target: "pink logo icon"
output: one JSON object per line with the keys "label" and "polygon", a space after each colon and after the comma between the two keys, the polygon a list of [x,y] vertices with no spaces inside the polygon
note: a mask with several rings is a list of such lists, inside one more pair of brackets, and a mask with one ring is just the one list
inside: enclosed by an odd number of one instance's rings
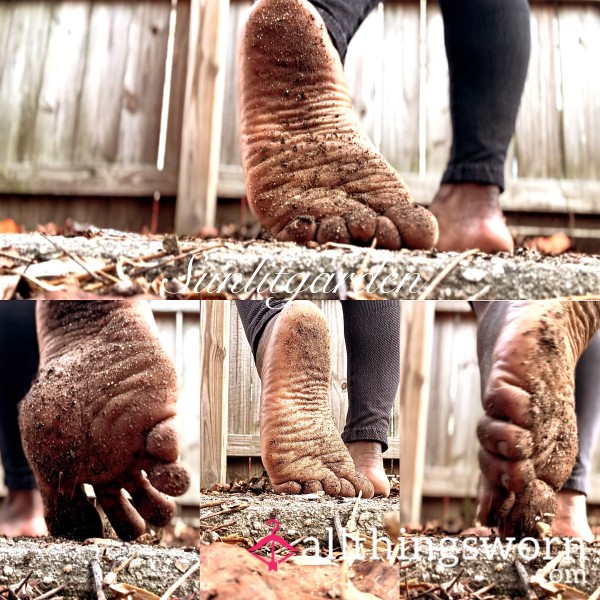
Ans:
{"label": "pink logo icon", "polygon": [[[279,522],[275,519],[271,519],[266,522],[267,526],[274,525],[270,534],[260,539],[255,545],[248,549],[254,556],[269,566],[269,571],[277,571],[279,564],[292,557],[298,551],[280,536],[274,534],[280,527]],[[275,558],[275,547],[278,545],[283,547],[288,551],[282,558]],[[258,553],[264,546],[270,545],[270,559],[268,559]]]}

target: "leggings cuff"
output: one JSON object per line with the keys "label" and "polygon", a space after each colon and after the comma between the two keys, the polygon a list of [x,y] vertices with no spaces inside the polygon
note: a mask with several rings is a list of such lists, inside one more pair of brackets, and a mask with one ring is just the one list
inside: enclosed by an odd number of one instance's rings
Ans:
{"label": "leggings cuff", "polygon": [[4,480],[5,485],[8,489],[15,490],[29,490],[36,489],[37,485],[33,473],[29,472],[27,473],[6,473]]}
{"label": "leggings cuff", "polygon": [[504,170],[503,166],[495,167],[488,165],[474,163],[470,164],[449,165],[443,175],[441,183],[445,184],[450,183],[476,183],[490,185],[496,185],[500,188],[500,192],[504,192]]}
{"label": "leggings cuff", "polygon": [[588,478],[580,476],[572,476],[563,485],[562,489],[566,489],[582,493],[587,496],[589,493],[589,483]]}
{"label": "leggings cuff", "polygon": [[388,448],[388,440],[387,431],[372,429],[355,429],[348,431],[344,431],[341,436],[344,443],[349,443],[361,441],[373,441],[381,443],[382,447],[382,452],[385,452]]}

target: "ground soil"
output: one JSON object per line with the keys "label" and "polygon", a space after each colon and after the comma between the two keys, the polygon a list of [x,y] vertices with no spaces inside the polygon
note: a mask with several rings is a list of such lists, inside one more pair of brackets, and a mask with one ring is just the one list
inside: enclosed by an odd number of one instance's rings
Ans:
{"label": "ground soil", "polygon": [[[307,274],[305,289],[321,274],[313,287],[298,294],[297,298],[318,299],[367,298],[362,290],[372,277],[353,287],[349,279],[333,293],[323,293],[323,286],[330,290],[345,276],[354,273],[370,273],[376,277],[371,292],[385,279],[385,296],[380,292],[372,296],[387,299],[415,299],[428,290],[429,299],[532,299],[600,294],[600,256],[567,253],[556,257],[544,257],[536,251],[520,249],[513,254],[488,255],[481,253],[465,255],[432,251],[388,251],[332,244],[324,246],[304,247],[294,244],[263,241],[240,242],[224,240],[176,239],[172,236],[143,236],[112,231],[99,231],[85,235],[47,238],[39,234],[0,234],[0,298],[75,296],[84,292],[96,295],[130,296],[135,294],[176,299],[187,298],[257,298],[256,287],[266,276],[264,287],[274,283],[279,270],[285,272],[272,287],[272,296],[290,297],[302,283],[303,274]],[[205,287],[214,275],[213,292],[227,276],[231,276],[216,294],[207,294]],[[243,289],[264,259],[262,266],[247,290]],[[237,272],[242,278],[242,284],[235,285]],[[80,264],[84,258],[90,275]],[[166,291],[160,286],[164,278]]]}

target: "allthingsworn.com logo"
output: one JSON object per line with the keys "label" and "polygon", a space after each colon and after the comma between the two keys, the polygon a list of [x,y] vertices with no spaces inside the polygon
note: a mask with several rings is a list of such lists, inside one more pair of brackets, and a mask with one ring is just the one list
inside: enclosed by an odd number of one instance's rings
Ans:
{"label": "allthingsworn.com logo", "polygon": [[[255,545],[248,549],[254,556],[263,562],[268,565],[268,571],[277,571],[279,564],[292,557],[298,551],[284,539],[276,533],[280,526],[279,522],[275,519],[269,519],[266,524],[273,527],[270,534],[260,539]],[[276,546],[284,547],[286,553],[281,557],[276,557]],[[269,551],[269,559],[258,553],[266,546]]]}

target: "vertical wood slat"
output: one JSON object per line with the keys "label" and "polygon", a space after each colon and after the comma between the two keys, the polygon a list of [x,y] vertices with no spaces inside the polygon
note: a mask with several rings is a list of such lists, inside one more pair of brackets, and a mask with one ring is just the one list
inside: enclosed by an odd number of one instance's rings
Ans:
{"label": "vertical wood slat", "polygon": [[400,173],[418,172],[419,160],[419,4],[399,6],[384,3],[384,50],[382,74],[383,85],[382,96],[382,131],[381,152]]}
{"label": "vertical wood slat", "polygon": [[[383,51],[383,23],[376,8],[367,17],[356,33],[348,49],[344,67],[348,87],[351,93],[353,107],[355,112],[358,116],[364,130],[372,141],[377,143],[376,134],[381,127],[382,111],[382,97],[381,93],[382,83],[382,68],[384,60]],[[364,51],[368,46],[369,52]]]}
{"label": "vertical wood slat", "polygon": [[224,86],[226,38],[229,0],[192,0],[190,18],[189,44],[182,144],[181,148],[176,219],[176,231],[180,234],[195,234],[201,226],[214,225],[217,195]]}
{"label": "vertical wood slat", "polygon": [[0,57],[0,99],[2,99],[2,110],[0,114],[0,162],[27,160],[30,157],[32,144],[31,131],[35,126],[35,119],[38,108],[38,95],[44,62],[39,58],[44,56],[48,42],[50,18],[54,6],[48,3],[26,4],[26,11],[21,3],[2,3],[0,16],[7,25],[0,43],[3,47]]}
{"label": "vertical wood slat", "polygon": [[445,52],[443,22],[440,8],[436,2],[427,2],[427,74],[425,95],[426,123],[426,173],[435,176],[440,176],[445,168],[449,155],[452,138],[452,129],[450,117],[449,82],[448,66]]}
{"label": "vertical wood slat", "polygon": [[401,330],[400,425],[400,478],[401,482],[400,501],[401,522],[410,525],[419,523],[420,517],[425,455],[431,357],[433,342],[435,303],[428,301],[403,301],[401,307]]}
{"label": "vertical wood slat", "polygon": [[201,301],[200,318],[200,333],[201,337],[200,356],[201,389],[200,400],[200,415],[201,425],[200,445],[201,449],[200,484],[203,488],[226,480],[226,461],[228,410],[229,362],[228,358],[229,340],[229,308],[225,301]]}
{"label": "vertical wood slat", "polygon": [[190,23],[190,0],[178,0],[176,14],[175,41],[174,39],[168,121],[164,169],[170,173],[178,173],[179,169],[182,138],[182,133],[187,70],[188,50]]}
{"label": "vertical wood slat", "polygon": [[565,177],[577,179],[600,179],[600,81],[598,77],[598,56],[600,56],[600,8],[596,6],[588,7],[565,7],[558,8],[558,21],[561,61],[563,108],[563,126],[565,162]]}
{"label": "vertical wood slat", "polygon": [[562,176],[562,161],[561,116],[557,108],[557,92],[556,69],[560,58],[557,53],[554,25],[555,7],[538,6],[533,9],[531,15],[531,54],[526,81],[516,126],[515,143],[515,151],[518,164],[519,177],[558,178]]}

